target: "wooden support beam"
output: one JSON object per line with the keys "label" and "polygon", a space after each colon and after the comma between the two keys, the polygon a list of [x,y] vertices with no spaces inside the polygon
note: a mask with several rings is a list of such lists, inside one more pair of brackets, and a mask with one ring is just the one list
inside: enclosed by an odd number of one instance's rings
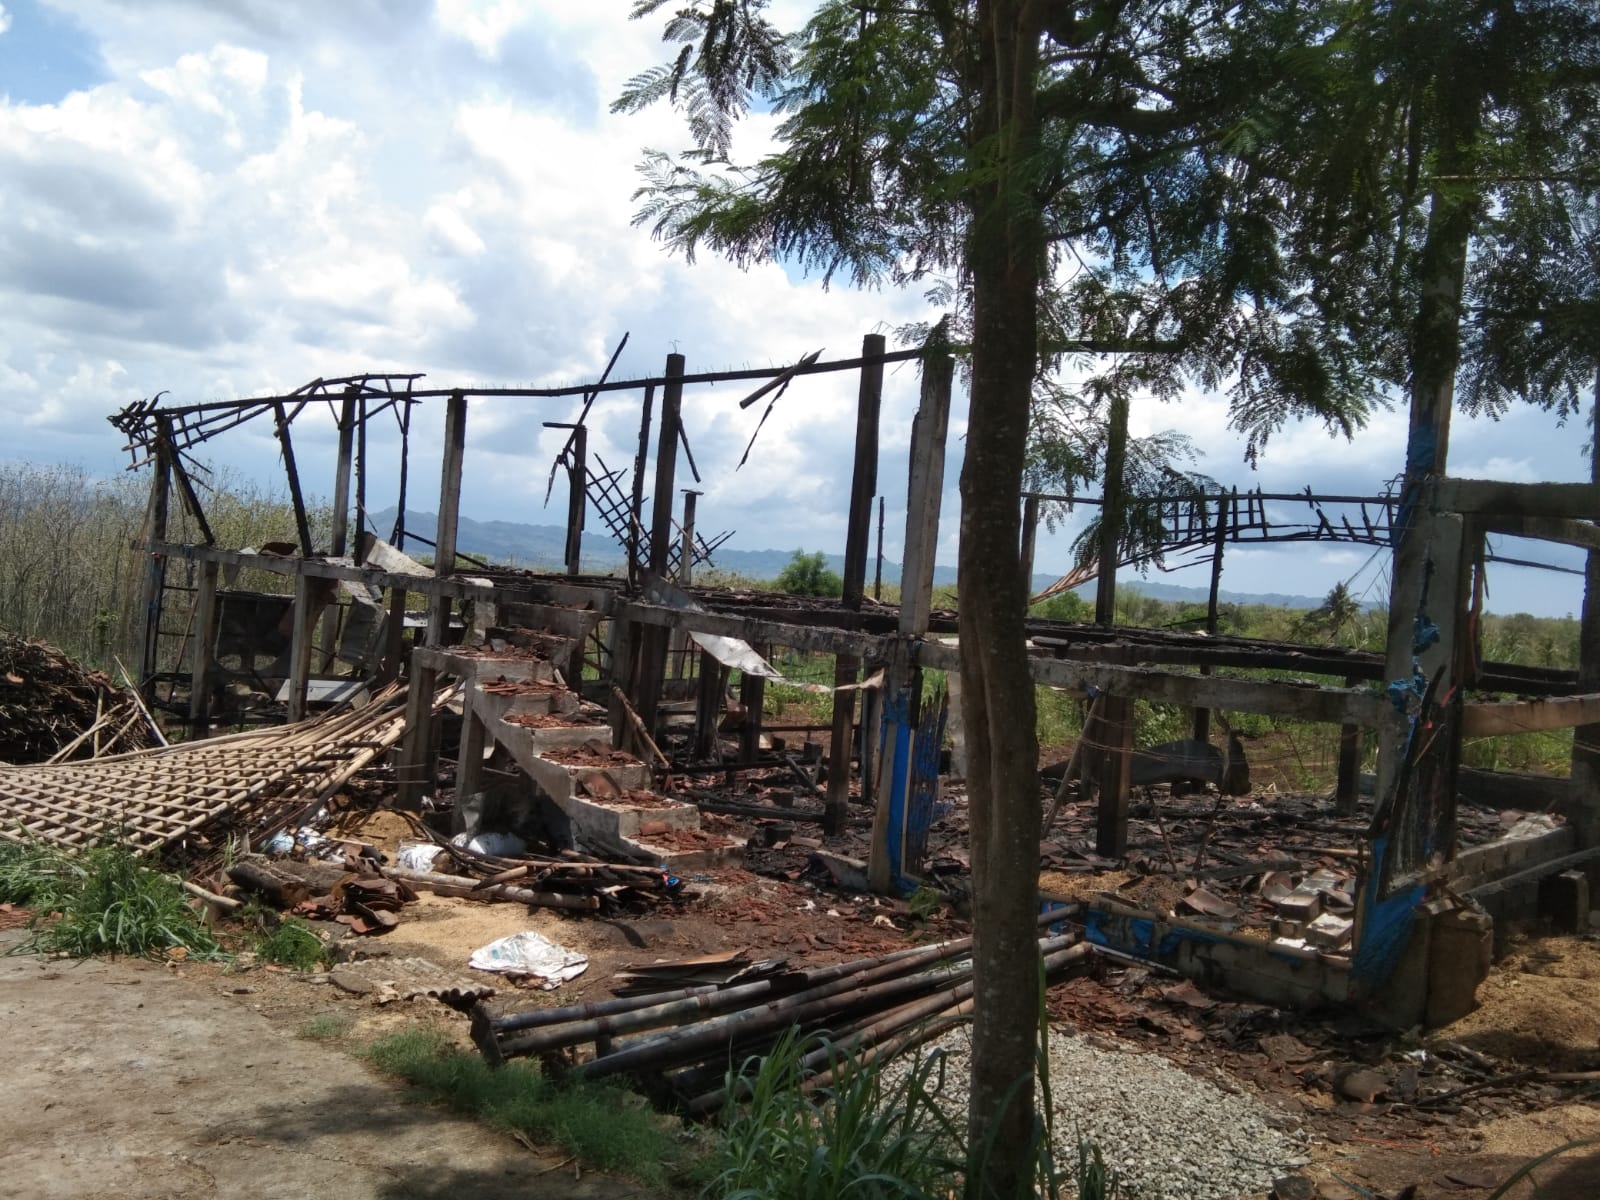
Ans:
{"label": "wooden support beam", "polygon": [[744,711],[744,721],[740,736],[740,761],[747,764],[755,762],[759,756],[763,719],[765,679],[757,675],[743,674],[740,680],[740,703]]}
{"label": "wooden support beam", "polygon": [[165,542],[169,517],[171,478],[171,452],[164,438],[158,441],[145,522],[146,559],[141,583],[139,661],[141,674],[136,683],[148,702],[149,681],[159,668],[159,643],[166,563]]}
{"label": "wooden support beam", "polygon": [[[1582,724],[1575,727],[1570,763],[1567,813],[1582,848],[1600,847],[1600,722]],[[1585,693],[1600,693],[1600,548],[1591,548],[1586,556],[1584,593],[1579,630],[1578,691]],[[1591,480],[1600,486],[1600,366],[1596,367],[1595,399],[1591,415]]]}
{"label": "wooden support beam", "polygon": [[[358,405],[357,390],[354,386],[346,389],[340,408],[331,519],[330,556],[343,557],[348,551],[349,530],[350,492]],[[340,608],[338,604],[330,604],[324,613],[321,638],[322,650],[322,671],[332,671],[337,655]]]}
{"label": "wooden support beam", "polygon": [[381,666],[376,682],[381,686],[395,681],[399,677],[403,663],[405,636],[404,619],[407,602],[407,593],[405,587],[390,588],[388,613],[385,626],[385,644]]}
{"label": "wooden support beam", "polygon": [[[466,428],[467,400],[459,391],[449,397],[447,406],[435,551],[434,573],[439,579],[454,575]],[[426,645],[436,647],[443,644],[451,613],[451,602],[448,596],[438,595],[431,606],[426,634]]]}
{"label": "wooden support beam", "polygon": [[274,405],[276,437],[279,441],[302,555],[309,558],[314,552],[309,523],[293,448],[289,422],[283,403],[279,402]]}
{"label": "wooden support beam", "polygon": [[488,731],[482,718],[469,702],[464,709],[457,764],[456,781],[456,802],[458,810],[468,797],[473,796],[481,790],[484,754],[488,741]]}
{"label": "wooden support beam", "polygon": [[[1358,809],[1362,739],[1361,728],[1357,725],[1347,723],[1340,726],[1340,740],[1338,753],[1335,798],[1339,814],[1352,815]],[[1353,688],[1359,683],[1357,679],[1346,677],[1346,687]]]}
{"label": "wooden support beam", "polygon": [[[1156,669],[1035,657],[1030,660],[1030,673],[1036,683],[1086,693],[1090,688],[1132,698],[1187,707],[1204,706],[1215,709],[1292,717],[1307,721],[1374,727],[1388,709],[1386,698],[1371,690],[1322,687],[1288,682],[1188,675]],[[959,648],[926,642],[919,649],[919,659],[924,667],[946,670],[959,668]]]}
{"label": "wooden support beam", "polygon": [[[885,337],[870,333],[863,338],[862,358],[866,360],[861,371],[843,577],[842,604],[847,611],[860,612],[864,597],[867,557],[871,534],[872,502],[877,490],[880,421]],[[834,693],[824,830],[829,836],[843,834],[848,824],[852,730],[856,711],[855,690]],[[838,655],[835,662],[835,688],[858,682],[861,664],[858,656]]]}
{"label": "wooden support beam", "polygon": [[1548,731],[1600,723],[1600,693],[1526,701],[1469,703],[1464,706],[1463,731],[1467,737],[1503,736],[1520,733]]}
{"label": "wooden support beam", "polygon": [[1098,794],[1096,834],[1096,853],[1107,858],[1124,858],[1127,853],[1131,766],[1134,732],[1134,703],[1132,699],[1108,694],[1100,707],[1101,715],[1092,735],[1086,728],[1084,738],[1093,738],[1088,755],[1091,776]]}
{"label": "wooden support beam", "polygon": [[[676,462],[681,440],[679,436],[685,360],[682,354],[670,354],[667,359],[666,375],[657,445],[656,474],[654,484],[649,568],[651,575],[667,578],[672,523]],[[666,667],[668,640],[665,629],[647,624],[641,639],[639,667],[633,697],[639,717],[652,738],[655,733],[661,689]]]}
{"label": "wooden support beam", "polygon": [[[1219,594],[1223,565],[1224,550],[1227,537],[1229,502],[1225,496],[1218,499],[1206,621],[1206,633],[1213,637],[1217,634],[1219,626]],[[1209,741],[1210,723],[1210,709],[1196,708],[1194,715],[1193,736],[1196,741]],[[1204,675],[1211,675],[1211,666],[1202,664],[1200,672]]]}
{"label": "wooden support beam", "polygon": [[437,685],[438,671],[413,663],[409,672],[406,715],[407,725],[400,745],[396,771],[398,787],[396,805],[402,812],[421,813],[422,797],[432,791],[433,698]]}
{"label": "wooden support beam", "polygon": [[1437,511],[1490,516],[1499,519],[1514,517],[1594,519],[1600,512],[1600,483],[1513,483],[1489,480],[1443,478],[1437,481],[1432,507]]}
{"label": "wooden support beam", "polygon": [[698,497],[704,493],[700,491],[686,488],[683,492],[683,517],[680,526],[681,535],[679,564],[677,576],[680,583],[686,587],[692,584],[693,578],[695,523]]}
{"label": "wooden support beam", "polygon": [[213,673],[218,579],[220,568],[216,562],[201,563],[194,607],[190,694],[190,720],[192,736],[197,739],[209,736],[210,725],[211,678]]}
{"label": "wooden support beam", "polygon": [[316,618],[318,614],[312,577],[303,574],[296,576],[292,616],[292,630],[289,680],[288,685],[288,721],[292,723],[304,720],[307,710],[307,690],[309,679]]}
{"label": "wooden support beam", "polygon": [[1095,622],[1104,626],[1115,625],[1116,573],[1120,557],[1125,515],[1124,477],[1129,418],[1129,399],[1121,392],[1112,396],[1110,404],[1108,438],[1105,461],[1101,522],[1099,537]]}
{"label": "wooden support beam", "polygon": [[918,637],[928,630],[945,461],[945,454],[953,380],[954,359],[941,353],[924,360],[920,402],[912,431],[910,475],[899,628],[900,633]]}
{"label": "wooden support beam", "polygon": [[607,641],[607,654],[610,688],[608,704],[608,718],[613,748],[626,749],[626,735],[629,725],[623,698],[631,689],[640,628],[635,622],[614,614],[609,625]]}
{"label": "wooden support beam", "polygon": [[647,468],[653,404],[655,389],[653,385],[644,389],[638,447],[635,459],[630,502],[630,522],[628,530],[628,579],[630,588],[639,586],[642,566],[640,547],[644,479]]}
{"label": "wooden support beam", "polygon": [[1506,515],[1502,516],[1488,516],[1481,519],[1481,527],[1485,532],[1503,534],[1566,544],[1594,551],[1600,550],[1600,528],[1591,521],[1562,518]]}
{"label": "wooden support beam", "polygon": [[1025,595],[1031,597],[1033,593],[1033,576],[1041,497],[1036,493],[1025,494],[1022,522],[1020,552],[1021,571],[1024,584]]}
{"label": "wooden support beam", "polygon": [[571,461],[568,467],[569,493],[565,561],[567,573],[574,576],[581,573],[582,536],[585,525],[587,505],[587,429],[580,424],[571,434]]}

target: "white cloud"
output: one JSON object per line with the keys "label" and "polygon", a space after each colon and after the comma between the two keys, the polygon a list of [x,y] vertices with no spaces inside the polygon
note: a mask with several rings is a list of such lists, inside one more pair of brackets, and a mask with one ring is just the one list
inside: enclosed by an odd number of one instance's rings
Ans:
{"label": "white cloud", "polygon": [[0,3],[0,35],[5,34],[11,27],[13,20],[12,16],[8,13],[4,5]]}
{"label": "white cloud", "polygon": [[[632,335],[616,376],[655,375],[669,350],[685,352],[691,370],[782,364],[811,349],[852,357],[863,333],[927,314],[919,294],[825,290],[771,265],[743,272],[709,255],[690,268],[631,224],[641,147],[680,148],[687,140],[679,118],[665,109],[615,117],[607,104],[629,77],[666,57],[658,20],[627,21],[625,5],[485,0],[44,0],[95,36],[106,81],[47,103],[0,103],[0,305],[0,419],[19,432],[8,452],[47,460],[65,455],[115,470],[119,441],[102,418],[121,404],[168,388],[177,403],[286,390],[314,377],[364,369],[425,370],[431,383],[576,383],[596,376],[624,331]],[[856,380],[846,375],[799,379],[763,426],[745,469],[733,471],[765,407],[739,410],[740,385],[690,389],[684,418],[704,479],[700,521],[708,529],[739,528],[735,545],[842,549]],[[1371,491],[1400,469],[1405,420],[1382,416],[1354,452],[1316,427],[1290,427],[1274,438],[1261,473],[1247,474],[1221,398],[1188,396],[1179,405],[1135,404],[1135,430],[1182,428],[1207,452],[1201,468],[1232,483]],[[476,404],[469,433],[467,515],[538,521],[547,465],[562,440],[539,423],[573,417],[578,402],[493,401]],[[879,487],[890,499],[885,551],[897,556],[904,526],[905,448],[918,385],[914,369],[888,372]],[[1459,461],[1539,477],[1548,467],[1548,418],[1483,430],[1458,422]],[[590,445],[613,469],[630,466],[638,437],[638,396],[607,394],[593,407]],[[243,434],[214,443],[219,458],[266,479],[277,471],[270,441]],[[941,553],[953,562],[963,400],[952,415]],[[1227,586],[1240,591],[1253,572],[1282,591],[1286,559],[1231,556]],[[420,414],[412,480],[427,480],[439,415]],[[318,479],[330,432],[319,424],[298,447],[309,479]],[[776,119],[758,115],[740,129],[740,147],[753,155],[770,143]],[[1040,571],[1065,566],[1074,526],[1041,541]],[[780,18],[805,13],[807,0],[781,0]]]}

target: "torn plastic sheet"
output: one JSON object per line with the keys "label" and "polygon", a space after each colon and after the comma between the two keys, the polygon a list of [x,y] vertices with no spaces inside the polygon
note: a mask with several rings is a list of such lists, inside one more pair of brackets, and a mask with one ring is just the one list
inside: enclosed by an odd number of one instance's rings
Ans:
{"label": "torn plastic sheet", "polygon": [[587,957],[550,941],[536,932],[524,931],[497,940],[471,953],[468,965],[478,970],[537,978],[545,990],[553,989],[583,973],[588,965]]}
{"label": "torn plastic sheet", "polygon": [[[836,688],[820,684],[790,680],[774,668],[748,643],[739,639],[718,635],[689,631],[688,636],[721,664],[744,674],[764,678],[783,685],[817,693],[831,693],[837,690],[853,690],[882,686],[882,671],[859,684],[851,684]],[[680,611],[704,613],[708,611],[686,593],[658,578],[651,578],[645,588],[645,596],[649,602]]]}

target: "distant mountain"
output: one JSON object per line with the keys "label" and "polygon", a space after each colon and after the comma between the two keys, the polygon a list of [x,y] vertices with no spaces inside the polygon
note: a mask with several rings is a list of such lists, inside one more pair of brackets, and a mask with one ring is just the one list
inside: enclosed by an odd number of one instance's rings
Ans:
{"label": "distant mountain", "polygon": [[[493,562],[537,569],[560,569],[564,557],[565,527],[500,521],[478,521],[463,516],[458,522],[458,550]],[[759,580],[775,579],[791,561],[794,550],[742,550],[723,547],[715,553],[715,566],[721,570]],[[586,572],[604,573],[624,566],[623,553],[603,531],[589,530],[585,535],[583,565]],[[1206,603],[1208,589],[1129,579],[1118,587],[1158,599]],[[1320,598],[1282,594],[1248,594],[1222,590],[1218,598],[1225,603],[1266,605],[1294,609],[1313,609],[1322,603]],[[437,526],[437,514],[407,509],[406,530],[430,539]],[[382,537],[392,531],[396,510],[392,505],[370,517]],[[934,580],[938,584],[955,584],[957,573],[955,567],[936,566]],[[902,565],[886,559],[882,567],[885,580],[898,581]],[[1035,592],[1050,586],[1059,576],[1052,574],[1034,574],[1032,584]],[[843,572],[843,556],[830,554],[827,561],[832,571]],[[869,587],[876,563],[868,562]],[[1079,589],[1092,599],[1093,585]],[[427,547],[407,545],[426,554]]]}

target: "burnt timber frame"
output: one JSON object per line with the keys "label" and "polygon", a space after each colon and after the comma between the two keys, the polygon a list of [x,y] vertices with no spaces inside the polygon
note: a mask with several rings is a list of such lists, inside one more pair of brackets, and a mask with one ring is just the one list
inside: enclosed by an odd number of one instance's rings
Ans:
{"label": "burnt timber frame", "polygon": [[[923,350],[885,352],[882,338],[867,337],[860,357],[820,363],[814,355],[785,369],[690,374],[677,354],[660,377],[543,389],[417,388],[417,374],[370,374],[315,381],[287,395],[178,407],[142,401],[113,416],[136,466],[154,465],[149,513],[141,665],[153,675],[168,561],[200,563],[197,604],[210,609],[221,571],[248,567],[289,578],[295,598],[289,714],[304,714],[319,613],[339,581],[387,591],[392,627],[411,593],[428,599],[426,645],[442,643],[453,603],[519,604],[593,612],[611,624],[604,659],[619,694],[652,724],[670,634],[707,633],[838,656],[838,683],[854,682],[863,663],[885,663],[886,686],[916,696],[922,669],[959,670],[960,648],[938,637],[954,631],[954,619],[930,605],[952,371],[949,357],[924,360],[922,408],[914,431],[902,606],[868,605],[863,586],[876,474],[878,415],[884,365],[924,358]],[[801,604],[697,592],[707,611],[686,612],[644,602],[639,587],[649,574],[669,573],[676,455],[686,451],[680,415],[686,385],[768,380],[756,397],[797,377],[847,370],[862,372],[847,548],[847,591],[843,604]],[[469,400],[482,397],[568,398],[640,391],[645,401],[628,514],[630,550],[628,578],[594,579],[575,574],[584,510],[579,498],[583,453],[579,450],[569,506],[568,576],[494,569],[463,579],[455,543]],[[1455,770],[1460,738],[1600,724],[1600,652],[1586,605],[1584,663],[1579,673],[1479,662],[1470,645],[1470,576],[1486,561],[1484,535],[1501,532],[1600,550],[1600,484],[1514,484],[1440,477],[1412,518],[1430,540],[1431,610],[1441,636],[1425,660],[1455,683],[1447,770]],[[1031,620],[1031,674],[1043,686],[1213,710],[1289,715],[1354,731],[1392,725],[1398,716],[1388,698],[1368,685],[1395,675],[1380,654],[1113,627],[1103,610],[1099,626]],[[359,520],[364,521],[367,422],[391,410],[407,436],[416,405],[445,400],[445,443],[432,574],[394,572],[344,559],[352,475]],[[167,539],[171,484],[207,530],[184,463],[196,445],[258,417],[271,423],[283,452],[301,554],[282,556]],[[1174,549],[1199,548],[1214,555],[1213,594],[1226,542],[1331,539],[1383,544],[1394,521],[1394,497],[1325,497],[1233,492],[1170,509]],[[329,556],[316,556],[289,434],[294,419],[314,403],[334,410],[339,434],[334,492],[338,505]],[[1102,770],[1102,836],[1114,845],[1126,822],[1128,740],[1121,724]],[[426,711],[418,712],[398,757],[403,804],[417,805],[431,778],[432,737]],[[210,613],[196,612],[188,657],[194,686],[187,715],[197,733],[209,730]],[[1567,800],[1580,851],[1600,846],[1600,797],[1573,786]],[[657,391],[661,395],[649,564],[638,561],[649,437]],[[1274,530],[1267,503],[1307,502],[1317,520]],[[893,875],[877,853],[885,790],[875,778],[873,885],[887,891]],[[1441,879],[1438,863],[1428,861],[1381,881],[1385,891]],[[1215,672],[1234,668],[1288,670],[1333,683],[1233,678]],[[1025,500],[1023,536],[1029,563],[1041,504],[1073,498],[1030,495]],[[1446,864],[1454,857],[1453,799],[1431,852]],[[404,645],[393,628],[379,679],[399,673]],[[1405,804],[1404,766],[1390,759],[1385,786]],[[1359,505],[1363,523],[1329,520],[1324,505]],[[834,738],[851,736],[853,704],[836,707]],[[740,758],[756,758],[759,718],[744,728]],[[762,681],[745,678],[740,696],[759,713]],[[849,775],[836,771],[832,809],[838,813]],[[324,620],[321,641],[326,665],[335,629]],[[1105,572],[1104,611],[1113,596],[1115,567]],[[1467,689],[1518,699],[1467,699]],[[433,680],[421,678],[414,692],[426,696]],[[1370,507],[1381,506],[1385,521],[1370,520]]]}

